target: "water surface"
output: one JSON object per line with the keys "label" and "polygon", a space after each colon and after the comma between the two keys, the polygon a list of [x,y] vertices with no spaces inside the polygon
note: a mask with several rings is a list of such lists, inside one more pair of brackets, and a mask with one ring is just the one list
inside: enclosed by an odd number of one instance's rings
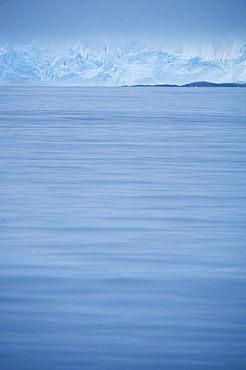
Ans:
{"label": "water surface", "polygon": [[1,317],[1,332],[0,367],[5,370],[33,369],[244,369],[246,365],[245,259],[246,229],[246,90],[234,88],[91,88],[69,87],[1,87],[0,92],[0,159]]}

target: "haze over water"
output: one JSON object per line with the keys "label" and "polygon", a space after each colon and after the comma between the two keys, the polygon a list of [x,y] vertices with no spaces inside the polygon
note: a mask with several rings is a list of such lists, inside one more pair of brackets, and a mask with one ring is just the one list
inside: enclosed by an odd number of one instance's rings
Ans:
{"label": "haze over water", "polygon": [[1,254],[1,368],[9,369],[245,369],[245,240],[246,166],[245,89],[229,88],[144,88],[2,87],[0,97],[1,153],[0,214]]}
{"label": "haze over water", "polygon": [[40,39],[60,39],[63,43],[65,39],[80,39],[84,37],[98,37],[126,36],[132,39],[139,37],[155,38],[169,40],[174,44],[178,40],[200,39],[204,38],[212,40],[218,37],[241,38],[245,39],[246,33],[245,19],[246,13],[246,4],[244,0],[208,0],[204,1],[198,0],[126,0],[122,1],[108,0],[62,0],[38,0],[32,1],[26,0],[21,2],[17,0],[1,0],[0,27],[0,39],[7,38],[20,41]]}

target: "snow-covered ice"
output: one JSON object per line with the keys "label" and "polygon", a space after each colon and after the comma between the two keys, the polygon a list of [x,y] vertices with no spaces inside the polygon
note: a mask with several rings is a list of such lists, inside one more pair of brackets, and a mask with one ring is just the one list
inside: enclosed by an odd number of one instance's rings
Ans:
{"label": "snow-covered ice", "polygon": [[181,45],[165,46],[159,43],[151,44],[140,42],[127,43],[122,41],[100,42],[85,41],[61,46],[37,43],[9,43],[0,45],[0,84],[6,84],[26,83],[31,84],[101,86],[115,86],[135,84],[156,84],[160,83],[179,84],[189,83],[194,81],[203,80],[214,82],[246,82],[246,41],[230,40],[223,40],[223,42],[188,42]]}

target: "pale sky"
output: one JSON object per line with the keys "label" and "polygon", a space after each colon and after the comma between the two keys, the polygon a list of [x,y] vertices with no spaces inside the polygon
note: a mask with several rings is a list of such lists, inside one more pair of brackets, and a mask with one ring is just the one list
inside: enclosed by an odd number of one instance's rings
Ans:
{"label": "pale sky", "polygon": [[0,14],[0,39],[10,38],[21,41],[39,38],[81,38],[91,36],[127,36],[133,37],[142,36],[175,39],[189,37],[231,37],[246,38],[246,0],[0,0],[1,9]]}

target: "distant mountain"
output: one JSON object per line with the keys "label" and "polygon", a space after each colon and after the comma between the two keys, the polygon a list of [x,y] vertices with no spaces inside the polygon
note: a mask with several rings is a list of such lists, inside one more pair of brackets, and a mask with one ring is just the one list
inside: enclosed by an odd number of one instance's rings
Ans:
{"label": "distant mountain", "polygon": [[198,82],[194,82],[186,84],[181,85],[169,84],[164,84],[146,85],[133,85],[130,87],[246,87],[246,83],[242,84],[243,83],[215,83],[204,81],[196,81]]}
{"label": "distant mountain", "polygon": [[[23,44],[17,43],[0,44],[0,84],[34,84],[57,85],[104,86],[143,85],[152,85],[169,86],[182,85],[194,87],[205,86],[227,86],[229,82],[233,86],[242,86],[233,82],[238,81],[246,82],[246,43],[227,40],[221,44],[211,43],[201,43],[194,46],[186,45],[169,48],[138,43],[104,42],[97,42],[88,41],[73,45],[60,46],[44,45],[36,43]],[[202,81],[193,83],[189,81]],[[205,81],[215,81],[210,83]]]}
{"label": "distant mountain", "polygon": [[199,82],[194,82],[187,84],[181,85],[181,87],[246,87],[246,82],[245,84],[237,83],[215,83],[204,81],[197,81]]}

